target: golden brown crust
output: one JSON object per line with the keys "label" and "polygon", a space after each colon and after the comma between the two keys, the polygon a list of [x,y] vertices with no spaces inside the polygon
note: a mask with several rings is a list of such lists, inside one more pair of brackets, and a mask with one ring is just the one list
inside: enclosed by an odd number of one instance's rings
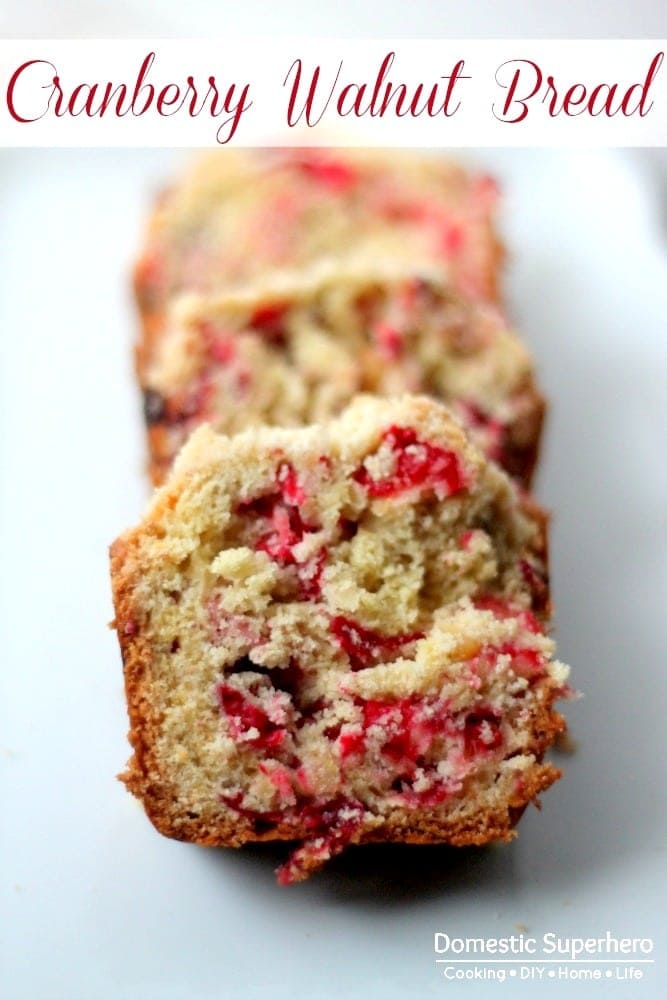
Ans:
{"label": "golden brown crust", "polygon": [[531,488],[539,456],[544,423],[547,411],[547,402],[532,378],[520,393],[521,406],[515,418],[507,427],[502,457],[502,467],[526,490]]}

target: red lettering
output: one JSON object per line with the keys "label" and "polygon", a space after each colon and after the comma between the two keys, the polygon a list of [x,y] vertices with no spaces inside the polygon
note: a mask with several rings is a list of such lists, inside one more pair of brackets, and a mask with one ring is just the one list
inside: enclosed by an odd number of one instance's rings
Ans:
{"label": "red lettering", "polygon": [[15,89],[24,72],[32,66],[47,66],[55,72],[56,68],[53,64],[45,60],[31,60],[24,63],[15,70],[10,79],[7,89],[7,104],[10,115],[16,121],[22,123],[27,123],[36,121],[44,117],[49,107],[50,98],[41,114],[34,117],[25,117],[18,112],[16,108],[15,97]]}
{"label": "red lettering", "polygon": [[[629,88],[624,97],[621,103],[621,110],[624,115],[629,117],[638,111],[641,118],[645,117],[649,112],[653,106],[654,102],[652,100],[647,107],[647,102],[649,90],[661,66],[664,59],[664,52],[661,51],[655,55],[650,65],[647,75],[643,84],[636,84]],[[638,103],[634,109],[630,111],[631,96],[638,88],[640,96]]]}
{"label": "red lettering", "polygon": [[[620,108],[613,109],[613,102],[618,86],[615,82],[613,85],[602,83],[596,86],[591,93],[588,104],[589,113],[593,118],[602,114],[608,117],[612,117],[617,114]],[[601,102],[600,106],[596,109],[596,105],[606,90],[606,97]]]}
{"label": "red lettering", "polygon": [[[496,114],[495,104],[492,109],[494,116],[498,120],[510,123],[517,123],[523,121],[529,112],[527,103],[539,90],[542,84],[542,72],[539,66],[530,60],[509,60],[501,65],[496,73],[496,82],[502,87],[508,90],[507,96],[503,105],[501,115]],[[529,67],[533,74],[534,82],[531,90],[520,98],[516,97],[516,92],[520,82],[522,82],[522,66]],[[513,65],[520,64],[515,70],[509,84],[502,82],[501,71]],[[515,99],[520,108],[513,117],[507,117]]]}
{"label": "red lettering", "polygon": [[471,79],[470,76],[463,75],[463,70],[465,67],[465,60],[459,60],[454,67],[452,73],[449,77],[446,76],[442,78],[448,81],[444,102],[443,110],[446,117],[452,117],[460,109],[461,101],[457,102],[456,107],[450,108],[450,102],[453,97],[456,84],[459,79]]}
{"label": "red lettering", "polygon": [[249,90],[249,84],[245,84],[241,89],[240,99],[234,104],[234,97],[236,85],[232,84],[229,88],[225,97],[222,110],[229,115],[219,127],[216,136],[218,143],[225,144],[233,138],[239,125],[243,113],[252,106],[252,101],[248,100]]}
{"label": "red lettering", "polygon": [[[131,108],[133,115],[140,116],[146,112],[153,102],[155,94],[155,89],[153,84],[144,82],[155,60],[155,52],[150,52],[143,61],[136,81],[131,103]],[[139,96],[145,89],[147,93],[145,102],[141,110],[137,110],[137,103]]]}
{"label": "red lettering", "polygon": [[[179,101],[180,95],[180,88],[175,84],[172,83],[165,86],[158,94],[156,102],[156,109],[158,114],[162,116],[168,116],[174,114],[177,109],[173,106]],[[170,97],[170,91],[174,95]],[[173,110],[164,110],[170,108]]]}
{"label": "red lettering", "polygon": [[299,112],[295,115],[301,85],[302,63],[301,59],[297,58],[289,69],[282,86],[287,85],[291,74],[295,75],[290,93],[287,112],[287,122],[290,127],[294,127],[305,114],[306,123],[310,128],[317,124],[322,118],[333,96],[343,65],[341,60],[333,83],[330,89],[329,95],[319,115],[311,120],[311,116],[315,99],[320,76],[320,66],[316,67],[313,73],[307,95]]}

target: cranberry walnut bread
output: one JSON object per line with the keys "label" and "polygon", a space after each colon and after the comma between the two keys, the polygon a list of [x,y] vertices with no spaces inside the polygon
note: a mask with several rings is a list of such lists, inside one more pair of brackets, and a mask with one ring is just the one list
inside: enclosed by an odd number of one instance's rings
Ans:
{"label": "cranberry walnut bread", "polygon": [[229,439],[201,426],[184,447],[166,485],[156,492],[141,525],[120,537],[110,549],[116,628],[122,650],[134,752],[123,778],[160,832],[178,839],[209,845],[239,846],[252,841],[280,840],[300,842],[278,874],[282,883],[301,880],[349,844],[378,841],[465,845],[510,839],[523,808],[560,775],[542,756],[565,725],[553,703],[567,693],[567,668],[553,660],[554,644],[546,633],[549,617],[543,517],[497,466],[484,457],[446,407],[420,396],[388,400],[360,397],[336,420],[318,427],[250,429]]}
{"label": "cranberry walnut bread", "polygon": [[339,413],[355,394],[365,391],[384,396],[410,392],[427,393],[447,402],[470,428],[483,450],[527,488],[537,459],[544,401],[536,386],[530,354],[505,325],[496,307],[474,303],[456,294],[435,273],[376,264],[372,267],[315,266],[303,271],[275,272],[246,288],[214,297],[183,296],[168,308],[166,326],[140,367],[149,444],[151,477],[157,486],[164,478],[179,448],[196,425],[206,421],[227,435],[257,424],[294,426],[323,421]]}
{"label": "cranberry walnut bread", "polygon": [[497,300],[502,251],[492,225],[497,193],[493,179],[471,173],[448,161],[396,151],[269,149],[265,150],[224,150],[202,156],[160,197],[150,219],[142,251],[135,269],[135,289],[143,321],[143,337],[138,349],[138,360],[163,327],[165,306],[181,292],[215,293],[262,276],[272,269],[299,268],[319,260],[347,261],[351,256],[369,259],[393,257],[417,263],[435,262],[443,276],[461,293],[476,300]]}

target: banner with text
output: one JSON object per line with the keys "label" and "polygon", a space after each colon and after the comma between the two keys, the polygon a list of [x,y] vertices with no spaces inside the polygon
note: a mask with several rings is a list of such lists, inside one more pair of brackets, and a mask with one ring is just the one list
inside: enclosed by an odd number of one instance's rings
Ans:
{"label": "banner with text", "polygon": [[0,146],[44,147],[65,146],[259,146],[270,145],[438,147],[491,146],[667,146],[667,72],[664,40],[367,40],[296,38],[240,38],[211,40],[0,40]]}

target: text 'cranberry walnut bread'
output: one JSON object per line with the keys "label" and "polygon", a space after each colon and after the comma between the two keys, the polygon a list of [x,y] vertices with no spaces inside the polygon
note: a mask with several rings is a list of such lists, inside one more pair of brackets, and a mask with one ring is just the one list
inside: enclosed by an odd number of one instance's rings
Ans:
{"label": "text 'cranberry walnut bread'", "polygon": [[545,633],[549,615],[542,516],[524,502],[504,472],[484,458],[446,408],[419,396],[386,400],[361,397],[331,424],[297,429],[259,428],[228,438],[199,427],[181,452],[167,485],[157,491],[140,526],[117,539],[110,551],[117,630],[122,651],[134,753],[123,779],[163,834],[199,844],[237,846],[253,841],[297,840],[299,845],[278,873],[282,883],[299,881],[347,845],[371,841],[466,844],[510,839],[523,808],[560,775],[542,756],[565,725],[552,703],[566,694],[567,668],[553,660],[554,644]]}
{"label": "text 'cranberry walnut bread'", "polygon": [[397,151],[268,149],[264,150],[225,150],[201,156],[158,201],[150,219],[144,246],[135,270],[135,288],[144,323],[144,338],[138,356],[162,326],[165,304],[181,291],[216,292],[265,274],[268,269],[298,267],[322,260],[345,261],[350,254],[383,259],[393,256],[418,262],[433,261],[456,289],[471,299],[496,300],[502,252],[491,222],[498,195],[492,178],[473,174],[446,160]]}
{"label": "text 'cranberry walnut bread'", "polygon": [[144,395],[152,480],[160,484],[187,435],[201,422],[210,422],[215,429],[228,435],[253,425],[297,426],[326,420],[338,414],[354,395],[364,390],[380,395],[426,393],[449,403],[486,452],[527,488],[537,457],[545,402],[537,389],[530,354],[506,326],[497,308],[460,298],[434,273],[368,263],[362,268],[322,265],[301,271],[276,272],[246,288],[215,297],[182,297],[168,308],[165,328],[138,369]]}

